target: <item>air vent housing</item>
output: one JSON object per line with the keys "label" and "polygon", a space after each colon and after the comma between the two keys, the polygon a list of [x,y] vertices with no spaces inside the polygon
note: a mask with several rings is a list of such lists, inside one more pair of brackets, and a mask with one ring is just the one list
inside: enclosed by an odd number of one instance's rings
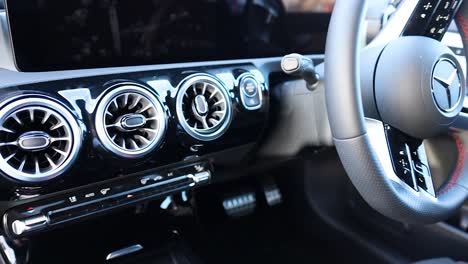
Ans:
{"label": "air vent housing", "polygon": [[0,113],[0,169],[8,176],[19,181],[30,182],[39,182],[49,180],[59,176],[68,169],[79,153],[82,139],[82,130],[76,119],[65,107],[51,99],[39,97],[30,97],[21,99],[14,99],[1,108]]}
{"label": "air vent housing", "polygon": [[177,97],[177,114],[179,122],[186,132],[193,137],[199,140],[206,141],[210,141],[218,138],[224,134],[229,126],[231,121],[231,117],[232,107],[230,98],[224,86],[216,79],[208,75],[201,74],[188,77],[180,86]]}
{"label": "air vent housing", "polygon": [[147,154],[159,146],[164,136],[167,124],[166,115],[162,105],[156,96],[145,88],[136,84],[123,84],[112,90],[104,96],[99,105],[96,114],[96,128],[97,134],[106,149],[122,157],[129,158],[138,158]]}

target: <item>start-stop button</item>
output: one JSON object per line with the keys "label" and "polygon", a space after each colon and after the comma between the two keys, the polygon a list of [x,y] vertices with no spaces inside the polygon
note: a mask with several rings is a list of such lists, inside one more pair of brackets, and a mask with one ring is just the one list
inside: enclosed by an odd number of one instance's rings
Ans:
{"label": "start-stop button", "polygon": [[244,106],[248,110],[255,110],[261,108],[262,102],[261,86],[257,80],[253,75],[247,74],[240,78],[239,85],[241,100]]}
{"label": "start-stop button", "polygon": [[253,97],[257,95],[259,87],[258,86],[258,82],[252,77],[249,76],[242,79],[241,84],[240,86],[242,91],[245,95],[249,97]]}

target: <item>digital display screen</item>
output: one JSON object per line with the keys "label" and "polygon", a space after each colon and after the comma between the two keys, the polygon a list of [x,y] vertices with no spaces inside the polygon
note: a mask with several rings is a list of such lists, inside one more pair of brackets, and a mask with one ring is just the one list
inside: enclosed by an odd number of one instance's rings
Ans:
{"label": "digital display screen", "polygon": [[156,64],[281,56],[290,52],[313,53],[323,53],[330,9],[333,1],[327,0],[137,0],[6,0],[7,12],[17,68],[22,71],[44,71]]}

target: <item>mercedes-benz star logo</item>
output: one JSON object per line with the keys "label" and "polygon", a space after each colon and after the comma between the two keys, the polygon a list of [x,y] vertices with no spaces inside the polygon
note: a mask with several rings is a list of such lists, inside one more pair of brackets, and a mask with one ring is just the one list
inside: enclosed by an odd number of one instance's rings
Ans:
{"label": "mercedes-benz star logo", "polygon": [[461,94],[462,90],[460,76],[457,67],[451,61],[444,59],[437,63],[434,69],[433,76],[432,91],[434,99],[438,107],[444,112],[450,112],[457,108],[460,102],[462,96]]}

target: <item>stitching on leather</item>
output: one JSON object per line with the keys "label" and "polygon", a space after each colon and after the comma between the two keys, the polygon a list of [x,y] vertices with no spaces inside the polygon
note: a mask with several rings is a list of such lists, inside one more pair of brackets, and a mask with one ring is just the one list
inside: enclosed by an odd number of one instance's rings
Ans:
{"label": "stitching on leather", "polygon": [[444,188],[439,191],[438,194],[439,195],[443,194],[450,190],[453,186],[455,186],[458,181],[460,178],[464,168],[465,158],[466,153],[465,152],[465,148],[460,138],[454,134],[452,132],[450,135],[454,140],[455,141],[458,153],[458,157],[456,167],[454,172],[450,180],[444,187]]}

